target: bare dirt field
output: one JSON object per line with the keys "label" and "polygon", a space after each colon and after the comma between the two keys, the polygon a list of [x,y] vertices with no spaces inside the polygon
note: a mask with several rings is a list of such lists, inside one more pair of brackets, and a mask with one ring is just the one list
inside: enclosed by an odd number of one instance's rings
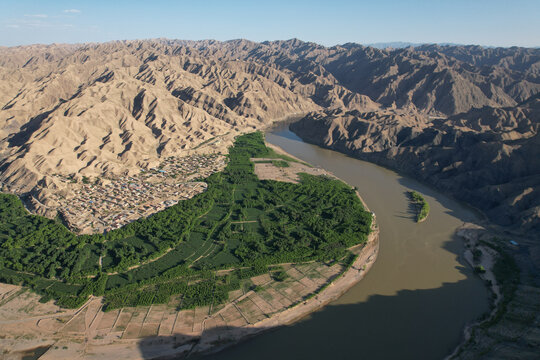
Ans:
{"label": "bare dirt field", "polygon": [[303,163],[287,161],[288,166],[284,167],[275,164],[278,161],[285,161],[282,160],[258,158],[254,161],[255,169],[255,174],[262,180],[272,180],[295,183],[299,181],[298,173],[306,173],[312,175],[320,175],[333,176],[324,169],[312,167]]}

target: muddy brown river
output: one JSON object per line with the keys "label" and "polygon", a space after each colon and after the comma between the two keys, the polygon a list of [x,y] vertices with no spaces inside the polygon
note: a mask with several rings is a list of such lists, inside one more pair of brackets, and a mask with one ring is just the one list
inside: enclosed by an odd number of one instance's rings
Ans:
{"label": "muddy brown river", "polygon": [[[364,279],[336,301],[296,323],[258,336],[204,359],[281,359],[442,359],[459,344],[466,324],[472,321],[488,310],[488,290],[462,258],[463,243],[453,236],[455,229],[464,222],[478,218],[473,210],[416,181],[384,168],[306,143],[284,127],[267,134],[267,141],[282,148],[296,157],[327,170],[356,187],[372,211],[376,213],[380,231],[380,252],[376,263]],[[420,192],[428,201],[431,209],[426,221],[419,224],[414,222],[405,191],[411,189]]]}

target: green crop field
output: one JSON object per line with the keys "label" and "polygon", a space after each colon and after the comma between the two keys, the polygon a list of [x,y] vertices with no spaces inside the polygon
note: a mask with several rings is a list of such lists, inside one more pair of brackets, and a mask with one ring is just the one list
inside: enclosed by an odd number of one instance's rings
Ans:
{"label": "green crop field", "polygon": [[[269,265],[289,262],[324,261],[345,259],[349,247],[366,241],[371,224],[371,214],[364,210],[353,189],[340,181],[321,176],[300,174],[301,181],[297,184],[257,179],[250,158],[276,158],[297,161],[277,154],[265,146],[263,133],[257,132],[238,137],[229,152],[229,163],[223,172],[214,174],[207,178],[208,188],[205,192],[175,205],[148,218],[141,219],[106,234],[84,235],[77,236],[57,222],[38,216],[28,214],[17,197],[0,193],[0,281],[25,285],[48,298],[55,298],[61,306],[76,307],[85,302],[89,295],[105,296],[106,309],[156,303],[167,303],[172,295],[181,295],[180,307],[190,307],[227,301],[229,290],[238,289],[241,279],[267,272]],[[223,276],[216,276],[216,270],[242,268]]]}

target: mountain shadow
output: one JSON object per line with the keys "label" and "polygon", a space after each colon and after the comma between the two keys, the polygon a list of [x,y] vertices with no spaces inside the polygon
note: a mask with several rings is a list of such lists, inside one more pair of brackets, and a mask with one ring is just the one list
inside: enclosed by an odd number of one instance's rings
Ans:
{"label": "mountain shadow", "polygon": [[[444,283],[439,289],[403,290],[393,296],[373,295],[365,302],[355,304],[331,305],[313,314],[304,320],[289,326],[283,326],[261,335],[256,336],[214,354],[206,355],[197,354],[199,338],[180,335],[145,339],[140,344],[140,350],[144,359],[181,359],[236,360],[257,358],[261,360],[280,359],[284,360],[315,359],[441,359],[452,351],[460,342],[464,326],[471,320],[482,315],[487,308],[487,294],[478,294],[478,278],[471,277],[455,283]],[[202,334],[202,338],[213,337],[217,346],[226,344],[230,341],[228,335],[236,333],[241,329],[229,327],[212,328]],[[158,348],[163,348],[163,344],[169,345],[168,355],[155,353]]]}

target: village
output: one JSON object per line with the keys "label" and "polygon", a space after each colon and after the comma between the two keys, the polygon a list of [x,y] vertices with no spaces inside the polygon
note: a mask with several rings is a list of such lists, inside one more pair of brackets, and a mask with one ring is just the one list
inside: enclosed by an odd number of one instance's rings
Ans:
{"label": "village", "polygon": [[147,217],[175,204],[179,201],[188,199],[206,190],[207,184],[201,180],[223,169],[226,165],[226,157],[218,154],[208,154],[206,155],[193,155],[185,157],[169,157],[156,168],[142,169],[139,174],[131,176],[124,176],[94,179],[83,177],[81,181],[76,181],[71,177],[56,175],[61,180],[69,183],[71,190],[67,196],[56,195],[56,200],[60,205],[58,209],[59,214],[64,222],[71,230],[81,234],[104,233],[121,227],[142,217]]}

